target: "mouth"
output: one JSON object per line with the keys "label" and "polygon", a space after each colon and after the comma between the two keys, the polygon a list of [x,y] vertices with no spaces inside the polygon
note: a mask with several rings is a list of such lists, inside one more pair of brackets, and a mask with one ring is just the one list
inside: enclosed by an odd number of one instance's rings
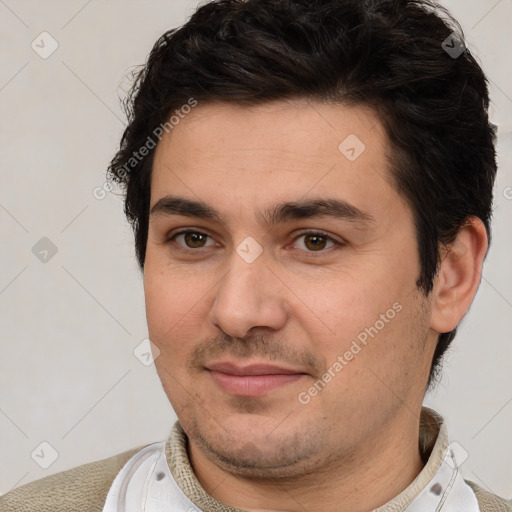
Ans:
{"label": "mouth", "polygon": [[238,365],[234,363],[225,361],[216,363],[209,364],[206,368],[215,384],[223,391],[231,395],[243,397],[261,397],[266,395],[273,391],[291,384],[308,375],[300,370],[295,369],[265,364]]}

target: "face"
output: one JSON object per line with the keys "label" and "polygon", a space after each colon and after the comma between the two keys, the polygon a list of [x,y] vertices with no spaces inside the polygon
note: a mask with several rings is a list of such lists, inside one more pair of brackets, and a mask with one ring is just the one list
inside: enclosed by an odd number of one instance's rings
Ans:
{"label": "face", "polygon": [[165,390],[190,441],[192,450],[232,472],[246,475],[291,476],[362,453],[393,428],[410,421],[410,411],[420,409],[436,338],[429,326],[430,304],[415,286],[420,270],[412,212],[392,185],[387,157],[390,147],[378,118],[368,109],[295,100],[249,107],[225,104],[200,104],[162,139],[156,150],[151,186],[151,209],[144,278],[149,337],[161,352],[155,363]]}

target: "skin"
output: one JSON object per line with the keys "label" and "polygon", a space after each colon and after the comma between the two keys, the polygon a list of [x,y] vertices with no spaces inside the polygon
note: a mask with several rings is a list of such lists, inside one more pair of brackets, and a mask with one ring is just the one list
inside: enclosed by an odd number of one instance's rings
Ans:
{"label": "skin", "polygon": [[[219,219],[192,217],[156,208],[150,217],[144,279],[149,336],[161,352],[155,363],[165,391],[189,439],[189,457],[199,481],[216,500],[246,510],[314,510],[321,504],[324,511],[367,511],[384,504],[406,488],[424,467],[418,450],[419,416],[438,333],[454,328],[466,312],[477,288],[487,241],[482,223],[472,218],[443,257],[433,292],[427,297],[414,286],[420,270],[412,210],[394,188],[388,168],[389,143],[379,119],[369,109],[295,100],[248,106],[219,103],[199,105],[157,145],[151,184],[151,208],[168,195],[204,202],[218,213]],[[301,372],[297,379],[259,396],[235,396],[221,388],[206,367],[219,360],[240,364],[269,363]],[[260,213],[279,203],[316,199],[341,199],[366,214],[366,218],[343,219],[324,216],[289,220],[269,225]],[[305,404],[299,400],[348,350],[363,330],[372,326],[394,305],[399,310],[340,371]],[[337,147],[351,133],[365,144],[365,150],[352,162]],[[248,236],[255,240],[263,251],[249,264],[236,250]],[[174,235],[186,227],[197,235]]]}

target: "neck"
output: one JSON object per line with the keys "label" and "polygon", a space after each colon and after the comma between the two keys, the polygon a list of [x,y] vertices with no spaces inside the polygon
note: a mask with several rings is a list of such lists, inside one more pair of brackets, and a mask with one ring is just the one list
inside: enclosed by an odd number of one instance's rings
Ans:
{"label": "neck", "polygon": [[275,511],[299,512],[317,509],[320,503],[323,512],[367,512],[385,504],[396,496],[412,482],[423,468],[419,447],[419,410],[416,418],[407,410],[408,417],[397,418],[371,438],[362,442],[358,448],[341,460],[332,461],[329,466],[316,468],[307,474],[281,480],[274,479],[266,481],[239,476],[220,467],[205,456],[199,448],[190,442],[189,455],[194,472],[204,489],[216,500],[230,506],[252,512]]}

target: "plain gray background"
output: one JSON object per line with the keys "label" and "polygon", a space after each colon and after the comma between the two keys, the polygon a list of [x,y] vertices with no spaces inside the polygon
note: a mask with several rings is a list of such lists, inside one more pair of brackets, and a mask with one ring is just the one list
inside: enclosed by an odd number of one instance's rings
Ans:
{"label": "plain gray background", "polygon": [[[123,218],[121,198],[96,191],[105,184],[105,169],[117,146],[125,122],[117,98],[128,87],[127,72],[144,61],[155,39],[168,29],[183,23],[199,2],[195,0],[108,1],[92,0],[0,0],[2,52],[0,64],[0,154],[1,158],[0,221],[1,392],[0,397],[0,493],[41,477],[151,442],[165,439],[175,418],[152,365],[146,366],[132,353],[147,336],[141,276],[135,262],[131,230]],[[451,438],[467,456],[462,467],[465,477],[496,493],[512,497],[512,321],[512,268],[510,264],[512,195],[511,149],[512,85],[510,60],[512,0],[452,0],[444,2],[461,22],[466,34],[466,44],[476,55],[490,79],[493,121],[499,127],[499,173],[495,190],[494,240],[485,265],[479,293],[446,361],[443,380],[425,402],[446,417]],[[59,47],[48,56],[54,44]]]}

